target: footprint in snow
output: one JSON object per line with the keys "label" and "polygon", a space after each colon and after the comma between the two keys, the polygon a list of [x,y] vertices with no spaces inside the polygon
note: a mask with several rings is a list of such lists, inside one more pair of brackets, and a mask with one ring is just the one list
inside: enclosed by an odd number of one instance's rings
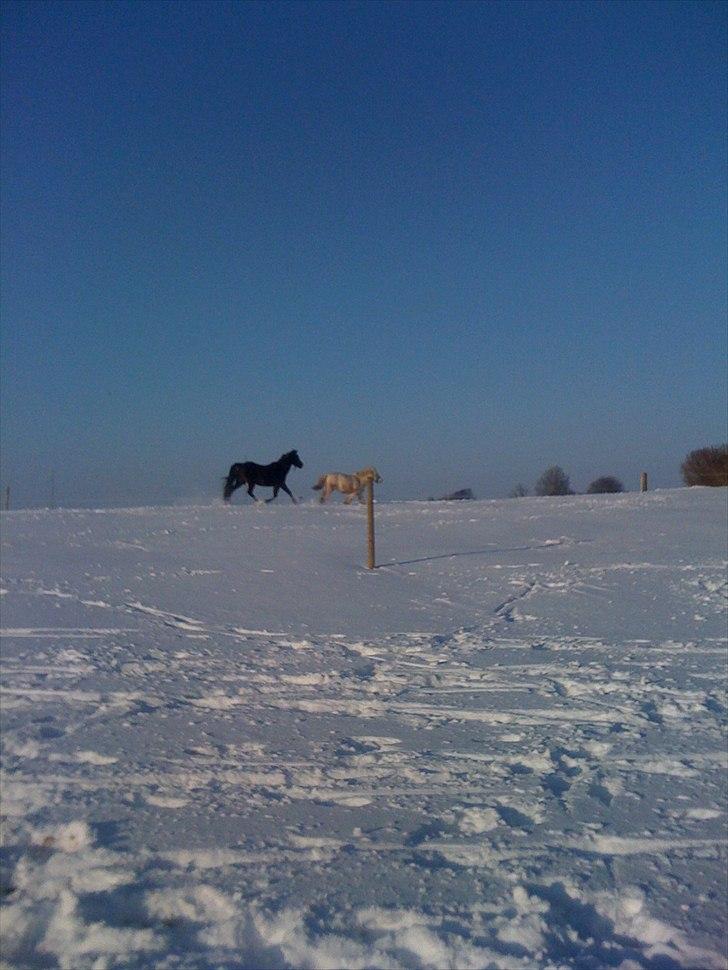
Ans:
{"label": "footprint in snow", "polygon": [[226,750],[221,746],[215,747],[211,745],[206,745],[198,745],[190,746],[184,749],[184,753],[195,757],[212,758],[218,758]]}

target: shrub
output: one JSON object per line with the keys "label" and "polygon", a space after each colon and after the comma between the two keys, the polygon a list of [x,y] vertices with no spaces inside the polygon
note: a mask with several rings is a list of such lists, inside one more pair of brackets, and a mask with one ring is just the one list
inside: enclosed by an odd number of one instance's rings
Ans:
{"label": "shrub", "polygon": [[513,489],[510,494],[510,497],[513,498],[524,497],[528,495],[528,490],[523,484],[519,483]]}
{"label": "shrub", "polygon": [[539,496],[553,496],[573,494],[570,485],[569,478],[559,466],[551,466],[541,475],[534,488],[535,494]]}
{"label": "shrub", "polygon": [[614,477],[610,476],[602,476],[591,483],[587,490],[587,494],[619,493],[624,491],[624,487],[621,481]]}
{"label": "shrub", "polygon": [[691,486],[697,485],[708,486],[728,486],[728,443],[720,446],[710,446],[694,450],[688,454],[681,466],[683,479],[686,485]]}

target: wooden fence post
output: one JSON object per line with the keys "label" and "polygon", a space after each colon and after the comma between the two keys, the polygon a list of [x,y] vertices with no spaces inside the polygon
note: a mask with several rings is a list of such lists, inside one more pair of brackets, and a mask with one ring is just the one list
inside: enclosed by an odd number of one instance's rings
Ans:
{"label": "wooden fence post", "polygon": [[640,475],[640,491],[645,493],[648,489],[647,480],[647,473],[643,471]]}
{"label": "wooden fence post", "polygon": [[375,545],[374,522],[373,481],[369,480],[367,487],[367,526],[368,548],[368,555],[367,568],[371,569],[375,569]]}

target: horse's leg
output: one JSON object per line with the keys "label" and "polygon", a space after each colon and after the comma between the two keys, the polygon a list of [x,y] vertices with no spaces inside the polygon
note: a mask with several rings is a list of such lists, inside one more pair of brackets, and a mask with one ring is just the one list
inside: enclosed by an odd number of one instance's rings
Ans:
{"label": "horse's leg", "polygon": [[326,482],[323,487],[322,493],[319,501],[322,504],[327,500],[330,495],[331,491],[327,482]]}
{"label": "horse's leg", "polygon": [[350,505],[353,500],[356,494],[356,492],[351,492],[345,499],[344,504]]}
{"label": "horse's leg", "polygon": [[255,501],[259,501],[253,492],[254,486],[252,483],[248,483],[248,486],[247,491],[250,497]]}
{"label": "horse's leg", "polygon": [[[292,494],[287,486],[284,481],[280,487],[289,495],[295,505],[297,501]],[[274,497],[277,493],[277,487],[274,491]]]}
{"label": "horse's leg", "polygon": [[[280,486],[274,486],[273,489],[273,493],[271,497],[272,498],[267,499],[266,502],[267,503],[271,502],[277,497]],[[285,488],[285,484],[283,487]]]}

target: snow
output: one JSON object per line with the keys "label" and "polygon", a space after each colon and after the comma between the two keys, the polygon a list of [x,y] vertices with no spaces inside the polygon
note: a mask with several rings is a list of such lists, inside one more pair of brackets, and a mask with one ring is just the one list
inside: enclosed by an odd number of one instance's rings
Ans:
{"label": "snow", "polygon": [[314,504],[4,512],[2,597],[2,968],[224,967],[561,968],[726,968],[726,489],[680,489],[652,493],[460,503],[383,503],[376,505],[378,570],[367,571],[364,509]]}

